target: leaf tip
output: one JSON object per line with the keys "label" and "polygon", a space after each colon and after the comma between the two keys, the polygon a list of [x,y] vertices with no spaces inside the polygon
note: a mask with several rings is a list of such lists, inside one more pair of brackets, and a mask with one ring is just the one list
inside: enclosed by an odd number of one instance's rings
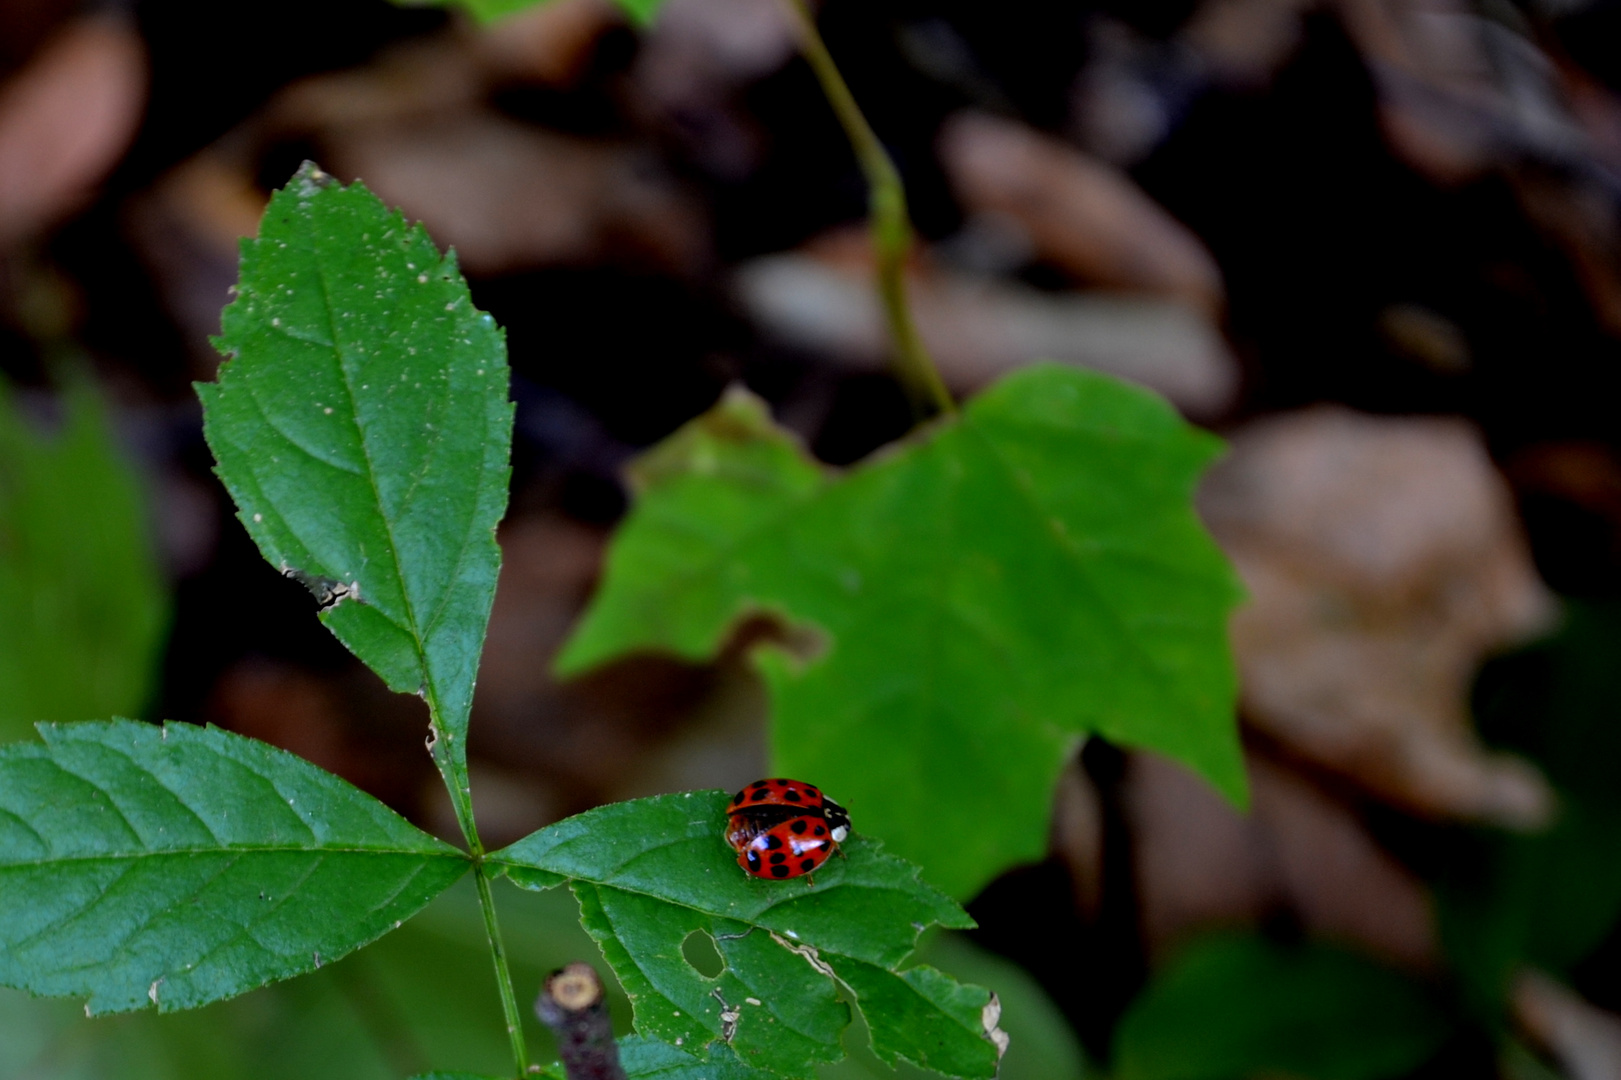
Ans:
{"label": "leaf tip", "polygon": [[289,181],[287,187],[306,197],[312,196],[320,191],[337,185],[338,181],[312,160],[305,159]]}

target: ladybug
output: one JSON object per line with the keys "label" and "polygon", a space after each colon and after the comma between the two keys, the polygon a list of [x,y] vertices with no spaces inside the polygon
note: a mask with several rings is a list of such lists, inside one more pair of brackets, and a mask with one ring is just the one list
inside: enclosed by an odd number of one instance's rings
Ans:
{"label": "ladybug", "polygon": [[821,866],[849,835],[851,819],[845,809],[814,786],[801,781],[777,778],[757,781],[736,794],[728,806],[729,822],[726,840],[737,853],[739,866],[749,875],[769,879],[786,879],[808,875]]}

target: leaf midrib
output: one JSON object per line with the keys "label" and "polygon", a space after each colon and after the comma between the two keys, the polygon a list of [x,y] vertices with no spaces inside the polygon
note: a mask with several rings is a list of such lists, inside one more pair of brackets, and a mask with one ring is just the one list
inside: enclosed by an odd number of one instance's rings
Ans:
{"label": "leaf midrib", "polygon": [[333,315],[333,308],[325,263],[313,242],[308,248],[316,265],[325,317],[333,343],[331,347],[348,402],[348,414],[355,428],[366,465],[365,477],[380,519],[388,538],[389,553],[409,625],[404,629],[410,634],[415,647],[424,685],[435,721],[440,721],[438,695],[430,669],[411,590],[401,563],[393,522],[388,515],[377,484],[377,469],[373,459],[366,429],[361,420],[349,371],[344,362],[345,352]]}

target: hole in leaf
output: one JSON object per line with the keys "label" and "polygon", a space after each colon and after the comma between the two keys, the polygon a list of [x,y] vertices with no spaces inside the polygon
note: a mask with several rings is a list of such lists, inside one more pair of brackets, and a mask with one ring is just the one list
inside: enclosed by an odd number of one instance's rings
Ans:
{"label": "hole in leaf", "polygon": [[682,943],[682,953],[687,962],[703,977],[711,979],[718,977],[725,969],[725,962],[719,951],[713,938],[705,931],[697,930],[689,934]]}

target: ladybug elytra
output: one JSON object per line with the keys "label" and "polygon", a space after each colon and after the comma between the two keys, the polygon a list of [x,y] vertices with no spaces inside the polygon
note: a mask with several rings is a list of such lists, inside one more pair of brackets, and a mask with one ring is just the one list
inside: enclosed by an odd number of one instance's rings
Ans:
{"label": "ladybug elytra", "polygon": [[801,781],[775,778],[757,781],[736,794],[728,806],[729,822],[726,839],[738,855],[738,864],[751,876],[770,879],[787,879],[808,875],[824,863],[850,833],[850,817],[845,809],[814,786]]}

